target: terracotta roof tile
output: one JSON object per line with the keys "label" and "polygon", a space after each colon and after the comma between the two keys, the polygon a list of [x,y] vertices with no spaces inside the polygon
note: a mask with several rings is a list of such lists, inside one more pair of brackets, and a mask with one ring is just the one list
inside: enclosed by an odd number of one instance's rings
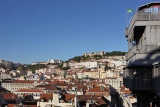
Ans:
{"label": "terracotta roof tile", "polygon": [[42,92],[42,89],[21,89],[17,91],[15,92]]}
{"label": "terracotta roof tile", "polygon": [[131,93],[131,91],[129,90],[123,90],[120,92]]}
{"label": "terracotta roof tile", "polygon": [[109,89],[107,89],[103,87],[97,87],[99,86],[93,88],[89,88],[88,92],[109,92]]}
{"label": "terracotta roof tile", "polygon": [[101,96],[93,95],[95,96],[89,95],[78,95],[78,101],[80,102],[84,101],[87,102],[89,100],[93,100],[97,102],[99,106],[100,105],[107,104],[103,99]]}
{"label": "terracotta roof tile", "polygon": [[37,105],[22,105],[25,107],[37,107]]}
{"label": "terracotta roof tile", "polygon": [[46,99],[46,101],[47,103],[49,99],[53,99],[53,94],[51,93],[43,93],[40,98],[39,101],[42,99]]}
{"label": "terracotta roof tile", "polygon": [[15,94],[4,94],[3,97],[5,100],[15,100],[13,101],[17,100],[17,95]]}
{"label": "terracotta roof tile", "polygon": [[37,85],[36,88],[44,88],[52,86],[51,84],[47,84],[43,85]]}
{"label": "terracotta roof tile", "polygon": [[12,83],[34,83],[34,81],[28,80],[14,80],[16,81],[12,81]]}
{"label": "terracotta roof tile", "polygon": [[74,98],[75,96],[75,94],[64,94],[65,96],[65,101],[67,101]]}
{"label": "terracotta roof tile", "polygon": [[128,97],[131,99],[135,99],[135,97],[133,96]]}
{"label": "terracotta roof tile", "polygon": [[20,107],[20,105],[14,104],[8,104],[7,107]]}

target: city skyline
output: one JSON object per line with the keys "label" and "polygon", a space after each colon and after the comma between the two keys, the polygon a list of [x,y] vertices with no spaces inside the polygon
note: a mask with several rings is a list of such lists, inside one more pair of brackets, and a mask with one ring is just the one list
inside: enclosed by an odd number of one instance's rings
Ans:
{"label": "city skyline", "polygon": [[47,59],[53,59],[66,60],[71,58],[75,56],[79,56],[85,53],[104,51],[108,52],[115,51],[123,51],[127,52],[127,44],[126,40],[124,36],[124,30],[126,26],[126,8],[134,9],[133,13],[128,13],[128,21],[139,6],[154,1],[152,0],[141,1],[125,0],[122,1],[118,0],[83,0],[79,1],[67,0],[49,0],[45,1],[41,0],[28,1],[14,0],[2,0],[0,3],[0,11],[1,16],[0,19],[0,31],[1,39],[0,46],[1,50],[0,55],[0,59],[4,59],[4,60],[22,63],[31,63],[35,61],[43,61]]}

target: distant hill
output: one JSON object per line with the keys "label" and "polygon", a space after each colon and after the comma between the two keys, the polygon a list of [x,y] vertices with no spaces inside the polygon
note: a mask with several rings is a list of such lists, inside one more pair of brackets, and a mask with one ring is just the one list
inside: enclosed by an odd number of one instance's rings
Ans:
{"label": "distant hill", "polygon": [[85,54],[81,56],[76,56],[66,61],[67,62],[71,61],[75,61],[80,62],[82,60],[83,61],[92,59],[96,59],[96,60],[107,57],[108,56],[123,56],[128,52],[115,51],[111,51],[113,52],[102,52],[105,54],[100,55],[99,53],[95,54],[97,53],[93,53],[85,55]]}

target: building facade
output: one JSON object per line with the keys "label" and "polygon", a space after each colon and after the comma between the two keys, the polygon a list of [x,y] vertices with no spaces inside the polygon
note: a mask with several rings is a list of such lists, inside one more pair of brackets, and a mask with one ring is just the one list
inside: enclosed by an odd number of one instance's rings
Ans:
{"label": "building facade", "polygon": [[130,89],[134,93],[137,98],[138,107],[150,107],[150,105],[155,106],[159,106],[158,102],[156,101],[160,100],[158,97],[160,97],[160,86],[158,85],[160,80],[160,75],[159,77],[160,72],[159,67],[160,69],[160,53],[159,55],[160,47],[160,17],[160,2],[151,2],[151,3],[140,6],[135,13],[130,22],[130,25],[126,28],[125,35],[127,37],[128,43],[128,52],[126,55],[127,66],[124,72],[124,77],[123,82],[126,87]]}

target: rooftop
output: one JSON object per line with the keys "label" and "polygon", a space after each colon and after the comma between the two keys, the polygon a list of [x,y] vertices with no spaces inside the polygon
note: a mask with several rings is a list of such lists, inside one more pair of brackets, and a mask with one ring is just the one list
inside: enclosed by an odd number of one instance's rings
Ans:
{"label": "rooftop", "polygon": [[49,99],[53,99],[53,94],[51,93],[43,93],[40,98],[39,101],[42,99],[43,99],[47,100],[44,102],[48,102]]}
{"label": "rooftop", "polygon": [[15,92],[42,92],[42,89],[21,89],[17,91]]}

